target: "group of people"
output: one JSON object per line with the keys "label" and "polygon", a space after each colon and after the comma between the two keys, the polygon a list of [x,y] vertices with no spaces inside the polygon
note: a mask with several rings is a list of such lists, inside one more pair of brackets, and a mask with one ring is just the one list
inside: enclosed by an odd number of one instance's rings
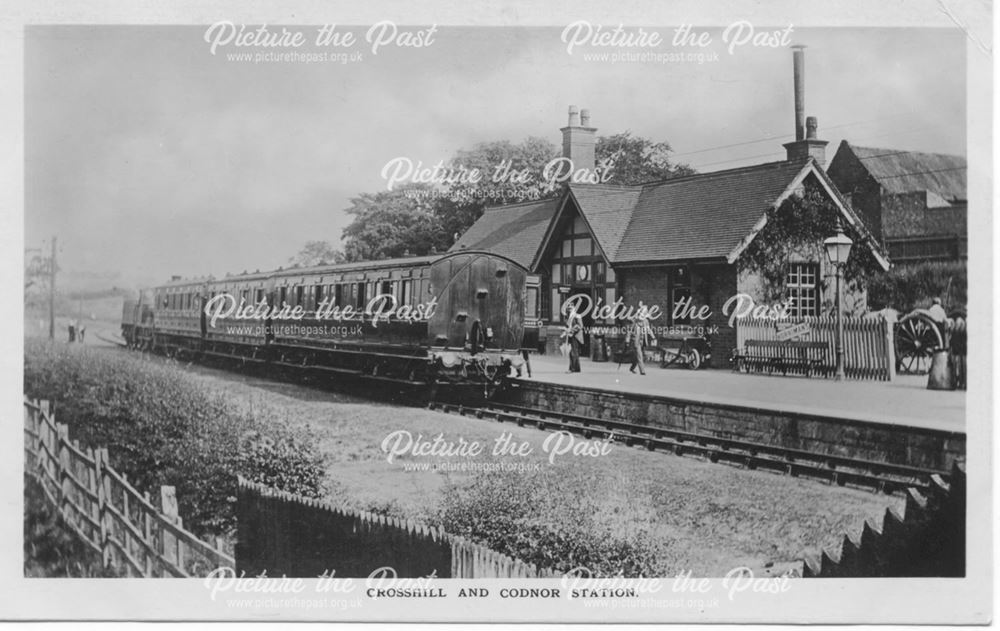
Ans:
{"label": "group of people", "polygon": [[71,343],[75,342],[84,343],[86,328],[85,324],[81,323],[74,319],[69,321],[68,326],[68,341]]}
{"label": "group of people", "polygon": [[[642,314],[646,313],[644,305],[640,300],[636,316],[631,319],[625,340],[626,349],[631,358],[630,372],[635,373],[638,367],[639,375],[645,375],[645,367],[643,349],[652,333],[648,319]],[[569,314],[567,322],[561,337],[567,339],[569,360],[569,372],[574,373],[580,372],[580,350],[584,342],[584,323],[581,315],[575,311]]]}

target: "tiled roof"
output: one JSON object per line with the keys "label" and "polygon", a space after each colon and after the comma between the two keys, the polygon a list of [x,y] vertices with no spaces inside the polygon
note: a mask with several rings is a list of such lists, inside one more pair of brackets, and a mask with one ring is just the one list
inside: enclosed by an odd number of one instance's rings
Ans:
{"label": "tiled roof", "polygon": [[902,193],[927,191],[949,201],[967,200],[967,163],[964,157],[944,154],[926,153],[867,147],[862,147],[845,143],[871,174],[888,193]]}
{"label": "tiled roof", "polygon": [[487,208],[479,219],[463,234],[449,251],[455,251],[463,249],[484,250],[507,257],[526,267],[530,267],[548,226],[560,202],[560,197],[530,202]]}
{"label": "tiled roof", "polygon": [[642,188],[600,185],[575,185],[570,185],[570,189],[575,199],[600,246],[610,261],[615,261],[619,248],[628,226],[634,209],[642,192]]}
{"label": "tiled roof", "polygon": [[724,257],[734,250],[751,231],[767,210],[782,194],[807,164],[802,162],[776,162],[741,168],[682,177],[642,186],[638,201],[630,214],[628,225],[611,263],[619,263]]}
{"label": "tiled roof", "polygon": [[[778,162],[681,177],[645,185],[624,187],[604,185],[572,184],[568,189],[611,264],[680,261],[698,259],[726,259],[743,245],[767,211],[806,169],[812,169],[824,183],[832,187],[828,177],[811,161]],[[486,209],[483,215],[451,249],[481,249],[507,256],[530,268],[563,198]],[[835,194],[856,226],[860,224],[844,201]]]}

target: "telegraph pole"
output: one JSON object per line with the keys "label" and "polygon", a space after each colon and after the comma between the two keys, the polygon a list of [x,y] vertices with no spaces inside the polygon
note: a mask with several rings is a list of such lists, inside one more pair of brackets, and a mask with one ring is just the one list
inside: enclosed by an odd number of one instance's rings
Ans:
{"label": "telegraph pole", "polygon": [[55,318],[54,314],[55,300],[56,264],[56,237],[53,235],[51,247],[50,270],[50,277],[49,282],[50,286],[49,297],[49,336],[50,340],[55,340]]}

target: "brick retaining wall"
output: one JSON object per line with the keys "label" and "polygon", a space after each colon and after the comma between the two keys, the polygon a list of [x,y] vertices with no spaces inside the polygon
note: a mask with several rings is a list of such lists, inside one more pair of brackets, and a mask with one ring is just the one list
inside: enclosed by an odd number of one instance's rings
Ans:
{"label": "brick retaining wall", "polygon": [[504,403],[600,418],[608,418],[735,439],[739,439],[820,453],[948,471],[957,459],[965,455],[965,433],[836,418],[828,416],[766,410],[749,406],[726,405],[672,398],[533,382],[521,382],[501,396]]}

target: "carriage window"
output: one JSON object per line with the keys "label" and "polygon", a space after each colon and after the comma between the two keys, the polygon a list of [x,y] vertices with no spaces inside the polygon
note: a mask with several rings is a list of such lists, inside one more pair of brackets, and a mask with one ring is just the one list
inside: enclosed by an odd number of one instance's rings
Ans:
{"label": "carriage window", "polygon": [[249,289],[243,289],[240,293],[240,304],[246,304],[248,300],[249,296]]}
{"label": "carriage window", "polygon": [[332,286],[333,290],[334,302],[337,306],[344,306],[343,285],[337,284]]}
{"label": "carriage window", "polygon": [[257,288],[255,294],[255,303],[259,304],[260,303],[264,300],[264,294],[263,289],[259,288]]}
{"label": "carriage window", "polygon": [[353,292],[356,299],[355,306],[359,309],[363,309],[365,306],[365,288],[366,283],[362,282],[356,283],[356,290],[357,291]]}
{"label": "carriage window", "polygon": [[299,306],[304,306],[304,287],[300,285],[295,287],[295,304]]}
{"label": "carriage window", "polygon": [[400,304],[410,305],[413,297],[412,292],[412,280],[406,280],[401,281]]}
{"label": "carriage window", "polygon": [[314,288],[315,292],[314,297],[314,305],[317,309],[322,302],[324,298],[324,285],[316,285]]}
{"label": "carriage window", "polygon": [[278,301],[278,307],[282,306],[286,304],[287,296],[287,287],[283,286],[279,288]]}
{"label": "carriage window", "polygon": [[789,264],[786,282],[787,296],[793,299],[789,312],[793,317],[815,316],[818,312],[819,303],[818,298],[818,288],[819,268],[818,264],[804,263]]}

